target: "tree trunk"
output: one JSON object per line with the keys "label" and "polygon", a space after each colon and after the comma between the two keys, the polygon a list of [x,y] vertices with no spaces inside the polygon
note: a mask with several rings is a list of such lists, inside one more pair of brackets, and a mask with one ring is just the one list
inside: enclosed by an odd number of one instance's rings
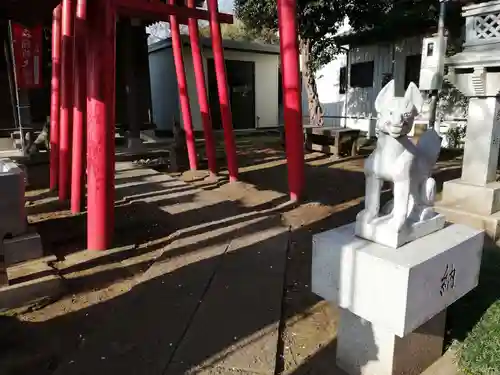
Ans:
{"label": "tree trunk", "polygon": [[315,73],[312,68],[311,53],[311,42],[308,40],[300,40],[300,50],[302,58],[302,76],[305,83],[308,100],[308,106],[310,125],[322,127],[324,124],[323,109],[320,103],[317,88],[315,77]]}

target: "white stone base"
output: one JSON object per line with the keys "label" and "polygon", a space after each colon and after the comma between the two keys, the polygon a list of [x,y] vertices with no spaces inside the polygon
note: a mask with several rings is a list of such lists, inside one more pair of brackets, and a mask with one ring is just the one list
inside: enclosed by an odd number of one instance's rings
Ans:
{"label": "white stone base", "polygon": [[469,184],[460,179],[453,180],[444,182],[442,196],[442,203],[446,205],[458,207],[456,208],[475,214],[486,216],[488,216],[500,210],[500,182],[494,182],[481,186]]}
{"label": "white stone base", "polygon": [[463,208],[463,207],[445,203],[440,201],[441,202],[436,202],[435,210],[445,216],[448,222],[466,225],[475,228],[484,230],[489,237],[495,242],[500,240],[500,211],[490,215],[484,215],[473,213]]}
{"label": "white stone base", "polygon": [[340,322],[337,337],[337,365],[350,375],[418,375],[435,362],[442,354],[445,328],[446,312],[442,312],[414,331],[403,338],[397,336],[382,327],[376,326],[344,309],[340,311]]}
{"label": "white stone base", "polygon": [[409,334],[477,286],[484,238],[483,231],[455,224],[409,243],[396,250],[355,236],[354,223],[312,236],[313,237],[312,276],[312,291],[330,302],[343,308],[400,337]]}
{"label": "white stone base", "polygon": [[389,247],[396,248],[422,237],[426,236],[443,228],[446,222],[445,215],[437,214],[430,219],[424,221],[413,223],[405,227],[399,232],[397,232],[389,225],[390,215],[388,215],[375,219],[369,223],[358,221],[356,223],[355,234],[360,237]]}

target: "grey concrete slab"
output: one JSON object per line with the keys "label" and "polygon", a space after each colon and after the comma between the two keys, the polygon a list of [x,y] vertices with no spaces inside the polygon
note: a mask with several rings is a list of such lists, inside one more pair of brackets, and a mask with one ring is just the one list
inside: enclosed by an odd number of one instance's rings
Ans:
{"label": "grey concrete slab", "polygon": [[462,374],[459,370],[455,361],[455,354],[454,350],[449,349],[443,356],[421,374],[423,375],[460,375]]}
{"label": "grey concrete slab", "polygon": [[[100,307],[114,312],[100,329],[87,338],[84,346],[60,365],[53,375],[136,374],[161,374],[190,321],[217,266],[217,258],[227,249],[228,243],[222,243],[211,247],[203,249],[206,259],[189,263],[186,258],[182,259],[176,258],[163,262],[161,266],[154,267],[142,277],[130,291],[122,296],[104,303],[109,306]],[[173,242],[172,247],[179,245]]]}
{"label": "grey concrete slab", "polygon": [[[85,338],[85,344],[60,364],[54,375],[134,374],[163,375],[167,370],[171,373],[182,371],[184,358],[191,363],[203,366],[204,359],[217,358],[221,352],[225,357],[202,370],[208,374],[249,374],[274,372],[288,235],[278,216],[267,216],[263,213],[243,213],[236,203],[226,200],[224,196],[201,190],[169,176],[146,168],[138,168],[131,163],[117,163],[116,192],[123,205],[135,200],[152,205],[167,214],[166,218],[177,230],[166,239],[158,240],[152,264],[146,271],[132,281],[130,292],[92,307],[110,312],[110,316],[101,327]],[[196,340],[200,335],[211,334],[212,340],[206,346]],[[204,327],[212,329],[207,333],[200,329]]]}
{"label": "grey concrete slab", "polygon": [[188,373],[205,374],[218,374],[223,369],[233,369],[242,373],[274,374],[278,340],[278,327],[281,315],[281,307],[288,238],[288,230],[280,225],[278,218],[268,217],[261,220],[262,230],[254,233],[238,233],[237,237],[233,240],[195,317],[165,374],[171,375]]}
{"label": "grey concrete slab", "polygon": [[[262,280],[271,280],[269,285],[276,285],[274,280],[283,278],[281,269],[286,248],[282,243],[286,240],[267,239],[283,232],[279,218],[238,215],[239,211],[234,203],[225,201],[223,197],[205,193],[182,182],[149,169],[136,169],[129,163],[117,163],[117,187],[125,189],[140,182],[147,192],[153,184],[161,184],[158,195],[143,194],[139,189],[123,197],[133,197],[145,203],[155,205],[160,210],[170,214],[178,230],[167,239],[156,253],[156,258],[149,269],[133,281],[131,290],[123,295],[92,307],[110,311],[110,316],[99,329],[86,337],[85,344],[60,364],[54,375],[89,375],[110,373],[159,375],[164,373],[198,311],[207,300],[206,294],[212,284],[218,269],[226,269],[225,254],[228,250],[236,254],[254,242],[254,251],[246,250],[244,262],[232,260],[227,264],[238,264],[237,270],[228,269],[218,283],[231,283],[231,277],[240,278],[233,283],[249,288],[255,278],[255,272],[260,273],[258,265],[271,267],[267,273],[263,272]],[[271,351],[266,368],[274,367],[274,360],[281,300],[279,296],[266,304],[273,308],[255,327],[255,332],[248,331],[247,336],[256,335],[254,347],[264,348],[269,345]],[[247,291],[240,288],[241,293],[231,294],[234,301],[226,301],[228,305],[238,305],[245,300]],[[267,243],[274,251],[261,250],[268,256],[259,258],[258,242]],[[175,193],[179,190],[194,190],[187,200],[186,194]],[[240,272],[246,263],[253,272]],[[264,285],[259,281],[257,290],[262,294]],[[215,327],[223,323],[219,319],[211,323]],[[268,333],[266,325],[270,325],[272,333]],[[270,227],[275,232],[265,234]],[[282,285],[270,289],[275,290],[282,289]],[[234,247],[228,247],[232,241],[236,243]],[[258,330],[264,330],[265,335],[260,334]],[[214,298],[221,296],[215,292]],[[279,276],[271,277],[275,273]]]}

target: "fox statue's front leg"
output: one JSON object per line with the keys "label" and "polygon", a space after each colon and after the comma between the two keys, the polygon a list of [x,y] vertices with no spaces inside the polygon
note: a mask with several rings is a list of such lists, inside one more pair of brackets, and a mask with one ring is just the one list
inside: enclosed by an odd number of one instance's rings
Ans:
{"label": "fox statue's front leg", "polygon": [[393,190],[394,202],[393,206],[392,217],[389,222],[389,225],[394,229],[399,232],[403,227],[407,219],[408,215],[408,206],[410,191],[410,180],[403,180],[399,181],[395,181]]}
{"label": "fox statue's front leg", "polygon": [[376,154],[374,152],[368,159],[365,164],[365,209],[358,214],[357,220],[365,223],[369,223],[379,215],[380,207],[380,201],[381,189],[383,184],[383,180],[377,175],[373,169],[374,165],[374,159],[376,158]]}

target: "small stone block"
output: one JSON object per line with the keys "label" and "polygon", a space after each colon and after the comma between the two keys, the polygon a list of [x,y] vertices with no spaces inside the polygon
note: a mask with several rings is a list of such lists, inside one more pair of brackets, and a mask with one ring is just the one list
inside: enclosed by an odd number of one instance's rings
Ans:
{"label": "small stone block", "polygon": [[461,209],[475,214],[484,215],[490,215],[500,210],[500,182],[492,182],[483,186],[473,185],[463,181],[460,179],[457,179],[444,182],[442,196],[442,203],[449,205],[453,205]]}
{"label": "small stone block", "polygon": [[340,310],[340,320],[337,338],[337,365],[350,375],[419,375],[441,357],[442,353],[446,318],[446,311],[440,313],[408,335],[403,338],[397,336],[381,327],[375,326],[345,309]]}
{"label": "small stone block", "polygon": [[369,223],[365,223],[360,221],[356,222],[356,228],[355,232],[357,236],[389,247],[396,248],[422,237],[426,236],[441,229],[445,226],[446,220],[445,216],[441,214],[436,214],[435,216],[427,220],[409,224],[404,226],[400,232],[396,232],[388,223],[391,217],[389,215],[376,219]]}
{"label": "small stone block", "polygon": [[18,236],[11,239],[4,240],[3,246],[6,265],[8,266],[25,261],[37,259],[43,257],[43,249],[41,239],[39,234],[35,232],[24,235]]}
{"label": "small stone block", "polygon": [[145,150],[146,148],[141,139],[139,138],[128,138],[127,141],[127,147],[129,150],[134,152],[141,151]]}
{"label": "small stone block", "polygon": [[18,308],[29,305],[44,298],[52,298],[60,296],[64,290],[64,283],[60,276],[49,266],[45,263],[39,262],[29,262],[24,264],[9,268],[8,272],[11,285],[0,287],[0,310],[6,310]]}
{"label": "small stone block", "polygon": [[484,238],[483,231],[456,224],[450,225],[441,230],[416,240],[397,249],[390,248],[355,236],[355,223],[347,225],[313,236],[312,277],[312,291],[323,298],[396,335],[403,337],[436,315],[477,286]]}

